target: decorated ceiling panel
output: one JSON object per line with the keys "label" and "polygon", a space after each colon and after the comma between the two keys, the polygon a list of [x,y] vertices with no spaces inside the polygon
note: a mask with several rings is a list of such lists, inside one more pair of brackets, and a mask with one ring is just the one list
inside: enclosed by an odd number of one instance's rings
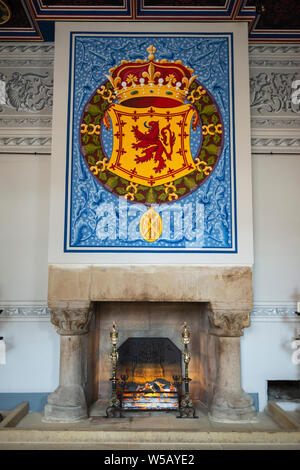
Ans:
{"label": "decorated ceiling panel", "polygon": [[284,42],[300,42],[300,4],[298,0],[234,0],[62,0],[0,0],[0,40],[33,41],[54,41],[54,21],[98,21],[102,20],[143,21],[247,21],[249,25],[249,42]]}

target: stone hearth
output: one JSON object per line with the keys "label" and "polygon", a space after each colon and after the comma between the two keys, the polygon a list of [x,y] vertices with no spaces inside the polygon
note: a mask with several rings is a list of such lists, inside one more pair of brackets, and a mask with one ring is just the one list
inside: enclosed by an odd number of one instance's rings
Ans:
{"label": "stone hearth", "polygon": [[240,338],[244,328],[250,326],[250,312],[252,308],[252,269],[246,266],[217,266],[101,265],[49,265],[48,303],[51,313],[51,320],[60,335],[61,341],[59,386],[48,398],[48,403],[45,408],[45,421],[72,421],[85,418],[89,415],[89,407],[99,399],[108,400],[110,387],[109,332],[113,321],[117,321],[120,334],[120,344],[130,337],[152,336],[167,337],[180,347],[181,329],[184,320],[190,325],[192,334],[191,353],[191,395],[194,400],[200,400],[207,407],[211,420],[245,422],[251,420],[255,414],[252,399],[241,389]]}

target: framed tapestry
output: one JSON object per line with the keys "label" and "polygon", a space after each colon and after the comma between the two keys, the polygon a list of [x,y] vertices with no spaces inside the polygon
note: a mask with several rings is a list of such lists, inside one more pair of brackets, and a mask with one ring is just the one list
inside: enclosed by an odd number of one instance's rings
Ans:
{"label": "framed tapestry", "polygon": [[91,23],[73,24],[63,23],[56,26],[55,84],[50,252],[54,262],[73,259],[77,262],[101,262],[106,259],[128,262],[138,259],[167,262],[183,259],[193,263],[252,263],[251,177],[247,45],[247,24],[215,24]]}

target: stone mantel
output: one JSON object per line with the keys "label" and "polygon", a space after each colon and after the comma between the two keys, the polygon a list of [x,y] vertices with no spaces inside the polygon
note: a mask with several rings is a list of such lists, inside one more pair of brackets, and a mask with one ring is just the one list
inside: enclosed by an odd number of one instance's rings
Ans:
{"label": "stone mantel", "polygon": [[224,311],[249,314],[253,306],[252,275],[252,268],[248,266],[232,266],[150,265],[71,265],[49,265],[48,302],[49,308],[87,308],[91,302],[104,301],[147,301],[210,302],[213,311]]}

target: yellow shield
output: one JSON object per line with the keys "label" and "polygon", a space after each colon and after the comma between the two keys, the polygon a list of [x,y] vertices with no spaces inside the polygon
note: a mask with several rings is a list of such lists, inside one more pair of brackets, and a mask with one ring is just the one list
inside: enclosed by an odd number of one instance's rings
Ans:
{"label": "yellow shield", "polygon": [[132,108],[116,104],[112,104],[108,111],[113,127],[113,149],[108,168],[112,172],[121,177],[134,183],[151,187],[168,183],[187,175],[193,171],[195,167],[190,150],[190,136],[191,122],[196,110],[190,105],[184,105],[171,108],[160,108],[156,107],[144,108]]}

